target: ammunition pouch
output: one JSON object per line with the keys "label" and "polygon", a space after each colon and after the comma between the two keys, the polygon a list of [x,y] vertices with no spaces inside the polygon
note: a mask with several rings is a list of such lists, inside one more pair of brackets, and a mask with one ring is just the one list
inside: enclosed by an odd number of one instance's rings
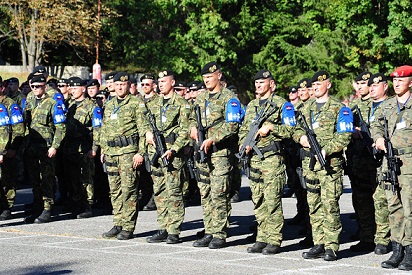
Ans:
{"label": "ammunition pouch", "polygon": [[138,143],[138,137],[137,135],[133,135],[129,137],[122,136],[114,139],[115,140],[107,141],[107,145],[110,147],[125,147],[129,145],[137,145]]}

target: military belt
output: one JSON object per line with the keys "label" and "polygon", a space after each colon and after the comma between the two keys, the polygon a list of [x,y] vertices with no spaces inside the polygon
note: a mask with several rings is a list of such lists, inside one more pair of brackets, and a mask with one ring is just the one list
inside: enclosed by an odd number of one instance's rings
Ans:
{"label": "military belt", "polygon": [[320,191],[322,190],[313,188],[307,187],[306,186],[306,190],[311,193],[319,194],[322,192]]}
{"label": "military belt", "polygon": [[107,141],[107,145],[110,147],[125,147],[129,145],[137,145],[138,143],[138,137],[137,135],[133,135],[129,137],[122,136],[110,141]]}
{"label": "military belt", "polygon": [[260,169],[256,169],[256,168],[251,167],[249,168],[251,172],[261,175],[262,173]]}
{"label": "military belt", "polygon": [[224,141],[213,145],[212,148],[213,153],[214,153],[223,149],[225,149],[229,148],[230,144],[230,142],[228,141]]}
{"label": "military belt", "polygon": [[249,179],[254,182],[258,183],[262,183],[265,181],[261,178],[255,178],[251,176],[250,175]]}
{"label": "military belt", "polygon": [[116,165],[116,163],[112,162],[105,161],[106,166],[115,167]]}
{"label": "military belt", "polygon": [[210,174],[208,172],[198,169],[199,174],[205,176],[205,177],[209,177]]}
{"label": "military belt", "polygon": [[[263,147],[258,147],[258,148],[261,152],[263,154],[267,152],[272,152],[277,153],[281,151],[282,150],[282,146],[280,142],[271,141],[270,145]],[[254,150],[252,155],[256,155],[256,153]]]}
{"label": "military belt", "polygon": [[408,154],[412,153],[412,147],[407,147],[405,148],[395,149],[395,155],[401,155]]}
{"label": "military belt", "polygon": [[320,184],[319,180],[318,179],[312,180],[305,178],[306,183],[308,183],[312,185],[316,185]]}
{"label": "military belt", "polygon": [[164,173],[160,172],[152,171],[152,175],[159,177],[163,177],[164,175]]}
{"label": "military belt", "polygon": [[199,182],[201,182],[206,184],[210,184],[210,182],[211,184],[210,179],[200,178]]}
{"label": "military belt", "polygon": [[165,137],[165,142],[170,144],[173,145],[176,139],[176,135],[175,133],[171,133],[169,136]]}
{"label": "military belt", "polygon": [[121,174],[118,172],[109,172],[108,170],[107,175],[110,176],[118,176]]}

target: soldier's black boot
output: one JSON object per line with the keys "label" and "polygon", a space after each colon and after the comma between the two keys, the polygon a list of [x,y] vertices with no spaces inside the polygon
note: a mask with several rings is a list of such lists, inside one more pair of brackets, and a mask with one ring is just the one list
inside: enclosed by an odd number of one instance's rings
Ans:
{"label": "soldier's black boot", "polygon": [[51,221],[51,210],[46,210],[45,208],[41,214],[41,215],[37,217],[34,221],[34,223],[47,223]]}
{"label": "soldier's black boot", "polygon": [[388,253],[388,249],[387,245],[381,244],[376,244],[376,246],[374,250],[374,253],[378,255],[383,255]]}
{"label": "soldier's black boot", "polygon": [[213,239],[213,235],[209,234],[205,234],[204,237],[194,242],[193,245],[195,247],[208,247],[208,246],[212,240]]}
{"label": "soldier's black boot", "polygon": [[269,244],[262,250],[262,254],[266,255],[270,255],[278,253],[280,250],[280,246],[271,244]]}
{"label": "soldier's black boot", "polygon": [[311,248],[308,252],[304,252],[302,253],[302,257],[305,259],[314,259],[318,258],[323,257],[325,252],[324,245],[322,244],[318,245],[316,245]]}
{"label": "soldier's black boot", "polygon": [[180,237],[179,239],[179,234],[168,234],[166,241],[167,244],[176,244],[181,242]]}
{"label": "soldier's black boot", "polygon": [[133,232],[124,230],[120,230],[122,231],[116,236],[118,240],[127,240],[132,238],[133,236]]}
{"label": "soldier's black boot", "polygon": [[120,226],[115,226],[107,232],[103,233],[102,236],[104,238],[113,238],[117,236],[122,230],[122,227]]}
{"label": "soldier's black boot", "polygon": [[211,249],[219,249],[224,247],[226,243],[226,239],[216,238],[217,237],[213,238],[210,242],[208,246]]}
{"label": "soldier's black boot", "polygon": [[337,255],[336,251],[332,250],[334,249],[329,248],[325,250],[324,259],[326,261],[333,261],[337,260]]}
{"label": "soldier's black boot", "polygon": [[163,242],[167,240],[168,234],[166,230],[159,230],[157,233],[152,236],[149,237],[145,240],[149,243],[156,243]]}
{"label": "soldier's black boot", "polygon": [[381,263],[381,267],[386,268],[392,269],[398,267],[398,266],[402,261],[404,257],[404,255],[403,246],[399,243],[395,242],[392,242],[392,248],[393,252],[391,256],[388,260]]}
{"label": "soldier's black boot", "polygon": [[409,245],[405,247],[404,257],[401,263],[399,264],[398,269],[400,270],[404,270],[408,271],[412,270],[412,245]]}
{"label": "soldier's black boot", "polygon": [[92,209],[90,204],[87,204],[83,210],[84,211],[80,211],[80,212],[77,216],[78,219],[88,218],[92,217]]}
{"label": "soldier's black boot", "polygon": [[250,253],[261,253],[263,249],[267,246],[267,243],[257,241],[253,246],[247,248],[247,252]]}
{"label": "soldier's black boot", "polygon": [[27,217],[24,220],[25,223],[30,224],[34,223],[35,219],[38,217],[39,217],[43,210],[43,205],[37,204],[33,204],[33,208],[31,209],[30,210],[31,214]]}
{"label": "soldier's black boot", "polygon": [[157,209],[154,199],[154,195],[153,195],[147,204],[144,206],[143,210],[146,211],[152,211]]}

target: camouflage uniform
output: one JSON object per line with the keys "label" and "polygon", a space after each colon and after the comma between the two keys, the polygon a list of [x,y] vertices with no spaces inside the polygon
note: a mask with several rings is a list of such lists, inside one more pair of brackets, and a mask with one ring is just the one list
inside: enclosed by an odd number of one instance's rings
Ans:
{"label": "camouflage uniform", "polygon": [[97,147],[96,142],[93,142],[93,138],[97,138],[97,135],[93,135],[93,119],[95,119],[94,110],[98,108],[96,111],[101,113],[101,109],[87,98],[80,102],[72,101],[68,108],[66,123],[66,133],[65,142],[63,150],[65,162],[65,175],[73,190],[72,199],[77,213],[88,208],[93,204],[94,195],[93,188],[94,160],[88,157],[88,152],[91,151],[97,152]]}
{"label": "camouflage uniform", "polygon": [[[184,180],[184,172],[183,167],[185,163],[183,157],[183,149],[189,142],[188,121],[190,113],[190,107],[186,100],[175,92],[170,99],[165,104],[163,97],[157,96],[151,103],[150,110],[156,120],[156,125],[165,138],[167,150],[172,150],[176,152],[172,158],[169,167],[164,167],[160,158],[157,164],[152,164],[152,173],[154,196],[157,209],[157,221],[161,230],[166,230],[168,234],[179,234],[181,225],[184,219],[184,205],[183,200],[182,187]],[[148,154],[151,161],[156,151],[152,145],[148,145]]]}
{"label": "camouflage uniform", "polygon": [[[263,154],[264,158],[262,161],[255,153],[252,157],[250,163],[250,186],[252,194],[252,200],[254,204],[254,211],[258,226],[256,241],[259,242],[280,246],[282,241],[282,229],[284,222],[281,199],[283,190],[286,182],[284,158],[281,150],[282,146],[280,142],[282,138],[291,138],[291,128],[281,124],[282,120],[281,116],[282,112],[282,108],[286,101],[278,96],[273,95],[266,100],[272,102],[278,107],[277,111],[266,120],[263,125],[272,124],[274,129],[268,136],[262,138],[258,141],[257,145]],[[254,99],[249,103],[243,123],[239,131],[239,145],[242,145],[249,131],[249,126],[262,111],[266,111],[270,105],[265,101],[264,105],[260,105],[260,99]]]}
{"label": "camouflage uniform", "polygon": [[126,231],[133,232],[136,224],[138,204],[137,194],[138,182],[136,171],[133,167],[133,156],[137,153],[143,156],[144,146],[139,146],[143,139],[141,135],[145,133],[144,128],[145,123],[143,118],[144,102],[139,98],[129,94],[121,102],[116,97],[106,103],[103,118],[103,123],[100,132],[100,144],[102,152],[106,158],[106,165],[110,188],[110,195],[113,208],[113,220],[114,226],[119,226]]}
{"label": "camouflage uniform", "polygon": [[[326,151],[326,170],[321,168],[319,162],[316,162],[313,172],[309,168],[310,157],[305,157],[302,161],[303,174],[307,185],[307,197],[309,208],[310,221],[312,228],[313,241],[315,245],[324,245],[325,249],[331,249],[336,252],[339,247],[339,235],[342,229],[340,218],[340,211],[338,202],[343,190],[343,171],[342,167],[343,161],[342,149],[349,144],[351,132],[338,133],[336,130],[339,113],[343,105],[338,101],[331,97],[326,102],[318,111],[316,101],[308,102],[302,109],[302,113],[305,117],[309,126],[312,126],[322,149]],[[294,135],[295,142],[299,142],[304,133],[298,127]],[[305,155],[310,156],[307,148],[305,148]],[[313,127],[316,122],[319,127]]]}
{"label": "camouflage uniform", "polygon": [[[239,125],[237,122],[227,122],[226,111],[227,104],[229,100],[237,97],[229,90],[222,87],[220,91],[212,96],[208,90],[198,95],[194,105],[199,105],[201,109],[201,117],[203,126],[208,127],[206,138],[211,138],[214,144],[211,148],[213,152],[208,158],[206,163],[197,163],[198,168],[200,175],[200,180],[198,184],[201,196],[201,202],[203,209],[203,220],[205,228],[205,234],[214,236],[212,238],[226,239],[229,222],[229,214],[231,210],[230,197],[230,173],[232,169],[229,156],[231,154],[230,149],[236,137]],[[197,127],[197,123],[194,117],[191,117],[191,123],[190,128]]]}
{"label": "camouflage uniform", "polygon": [[[2,210],[10,210],[13,205],[15,200],[17,184],[13,172],[16,168],[12,165],[15,163],[14,158],[9,158],[6,156],[7,150],[16,150],[22,146],[22,137],[24,134],[24,127],[23,118],[18,105],[10,98],[6,96],[0,96],[0,106],[1,110],[0,123],[0,154],[4,155],[3,163],[1,165],[1,187],[0,198]],[[4,107],[7,110],[3,110]]]}
{"label": "camouflage uniform", "polygon": [[26,107],[24,111],[24,116],[27,127],[28,135],[27,146],[27,159],[31,161],[30,165],[27,167],[30,181],[33,186],[34,203],[36,208],[40,202],[45,210],[50,210],[53,203],[55,180],[55,158],[49,158],[47,154],[49,148],[53,148],[58,149],[65,135],[66,130],[65,117],[61,105],[46,93],[43,98],[39,101],[33,96],[27,98]]}
{"label": "camouflage uniform", "polygon": [[[411,124],[412,111],[411,110],[412,103],[409,99],[405,105],[400,108],[401,115],[398,114],[398,106],[396,96],[383,102],[378,114],[375,115],[376,119],[372,124],[372,136],[374,141],[383,137],[383,123],[377,119],[385,116],[388,121],[388,126],[389,136],[394,148],[398,151],[399,157],[402,163],[401,167],[401,172],[398,177],[399,183],[399,189],[394,193],[390,188],[389,183],[385,183],[381,178],[382,185],[385,191],[389,209],[389,222],[391,231],[391,240],[404,246],[408,246],[412,245],[412,210],[411,206],[412,190],[411,184],[412,178],[410,167],[412,167]],[[382,169],[383,173],[387,171],[387,162],[384,158]],[[398,123],[404,123],[405,127],[400,128]]]}
{"label": "camouflage uniform", "polygon": [[[370,152],[371,148],[367,148],[365,142],[360,139],[352,140],[353,155],[352,162],[352,189],[355,194],[354,199],[354,206],[359,219],[360,231],[359,237],[361,242],[389,245],[389,234],[388,211],[387,202],[382,188],[377,185],[377,169],[381,164],[373,156]],[[374,108],[372,99],[363,100],[359,98],[354,100],[350,105],[352,108],[357,105],[361,113],[363,120],[370,124],[377,118],[376,114],[380,108],[381,104]],[[360,126],[358,121],[355,120],[355,126]]]}

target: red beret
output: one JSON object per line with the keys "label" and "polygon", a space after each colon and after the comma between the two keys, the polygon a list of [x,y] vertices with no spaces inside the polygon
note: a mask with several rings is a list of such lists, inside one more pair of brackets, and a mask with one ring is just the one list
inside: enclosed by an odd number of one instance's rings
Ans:
{"label": "red beret", "polygon": [[412,66],[406,65],[398,67],[395,71],[390,74],[391,77],[407,77],[412,76]]}

